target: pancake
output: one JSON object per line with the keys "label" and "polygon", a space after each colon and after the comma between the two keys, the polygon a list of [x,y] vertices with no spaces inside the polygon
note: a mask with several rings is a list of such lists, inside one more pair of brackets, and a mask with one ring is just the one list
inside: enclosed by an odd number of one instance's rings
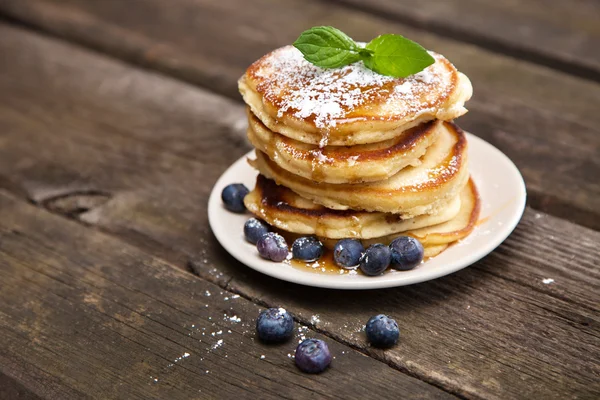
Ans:
{"label": "pancake", "polygon": [[248,138],[255,147],[264,153],[281,168],[291,173],[317,182],[334,183],[355,183],[376,181],[386,179],[408,166],[416,166],[421,163],[420,159],[428,148],[438,137],[444,128],[441,121],[430,121],[405,131],[395,138],[377,143],[352,146],[328,146],[321,149],[317,146],[300,142],[269,130],[252,112],[248,110]]}
{"label": "pancake", "polygon": [[464,132],[454,124],[445,122],[444,127],[438,139],[427,150],[419,166],[405,168],[387,180],[360,184],[339,184],[317,183],[289,172],[281,168],[263,153],[257,150],[256,158],[250,162],[260,173],[304,197],[328,208],[344,210],[348,209],[401,214],[408,218],[423,214],[430,214],[446,204],[449,200],[457,195],[466,183],[469,175],[467,165],[467,144]]}
{"label": "pancake", "polygon": [[426,261],[429,257],[430,258],[434,257],[438,255],[449,247],[449,245],[445,244],[446,245],[425,246],[424,247],[424,258]]}
{"label": "pancake", "polygon": [[451,120],[467,113],[464,104],[472,95],[472,87],[468,78],[457,70],[449,61],[439,54],[431,53],[436,62],[419,73],[405,78],[395,78],[378,74],[366,68],[361,61],[338,69],[323,69],[307,62],[299,51],[292,46],[284,46],[266,55],[252,64],[238,82],[240,92],[254,114],[271,130],[298,141],[323,147],[327,145],[343,146],[381,142],[396,137],[408,129],[432,119]]}
{"label": "pancake", "polygon": [[[463,189],[460,194],[460,209],[456,215],[451,219],[442,223],[421,228],[411,229],[401,232],[380,237],[360,240],[365,247],[377,243],[390,244],[397,236],[411,236],[417,238],[423,245],[426,249],[429,248],[429,256],[433,256],[434,251],[443,251],[445,247],[469,235],[475,227],[480,213],[480,198],[476,186],[471,178],[468,183]],[[326,247],[333,248],[337,240],[320,235],[320,239]]]}
{"label": "pancake", "polygon": [[277,185],[274,181],[259,174],[254,190],[244,198],[244,203],[249,211],[276,228],[295,234],[308,235],[315,235],[332,239],[354,238],[365,239],[375,238],[409,230],[416,230],[449,221],[458,215],[461,208],[461,203],[459,195],[452,199],[436,213],[430,215],[426,214],[404,220],[402,215],[373,212],[366,212],[347,210],[336,210],[328,209],[309,200],[303,198],[284,186]]}

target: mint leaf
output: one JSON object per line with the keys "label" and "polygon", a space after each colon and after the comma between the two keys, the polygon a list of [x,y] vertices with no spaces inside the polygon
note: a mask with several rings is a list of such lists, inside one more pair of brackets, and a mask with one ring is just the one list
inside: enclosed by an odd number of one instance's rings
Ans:
{"label": "mint leaf", "polygon": [[303,55],[306,60],[317,66],[324,68],[338,68],[362,60],[366,67],[380,74],[395,77],[403,78],[421,71],[436,61],[421,45],[399,35],[391,34],[382,35],[374,39],[363,48],[356,43],[348,36],[339,30],[330,26],[318,26],[303,32],[293,44]]}
{"label": "mint leaf", "polygon": [[323,68],[337,68],[354,63],[360,60],[362,54],[368,54],[363,50],[352,39],[338,29],[328,26],[315,27],[303,32],[293,44],[304,56],[305,59],[313,64]]}
{"label": "mint leaf", "polygon": [[435,62],[435,59],[420,45],[399,35],[389,34],[385,34],[374,39],[366,45],[366,49],[371,50],[372,54],[368,57],[364,57],[363,60],[366,66],[379,74],[403,78],[421,71]]}

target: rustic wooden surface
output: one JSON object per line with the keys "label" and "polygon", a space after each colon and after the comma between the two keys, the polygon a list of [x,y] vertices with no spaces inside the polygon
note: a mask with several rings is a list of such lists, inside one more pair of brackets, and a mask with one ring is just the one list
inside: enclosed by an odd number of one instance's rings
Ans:
{"label": "rustic wooden surface", "polygon": [[304,325],[298,325],[292,342],[276,346],[261,345],[254,337],[254,326],[260,307],[215,285],[199,279],[123,242],[35,208],[0,191],[0,252],[3,260],[0,272],[1,330],[3,343],[0,359],[4,372],[19,378],[31,392],[49,398],[63,399],[100,398],[147,399],[232,398],[238,396],[260,398],[303,398],[316,395],[331,398],[386,396],[390,387],[394,387],[398,396],[409,396],[416,392],[424,399],[449,399],[454,397],[426,383],[408,376],[341,344],[332,341],[331,351],[337,355],[330,372],[316,377],[299,372],[290,357],[301,336],[324,338]]}
{"label": "rustic wooden surface", "polygon": [[240,102],[236,80],[256,58],[276,47],[293,42],[299,32],[316,24],[332,24],[352,34],[356,39],[367,40],[383,32],[399,32],[445,55],[471,78],[476,94],[467,106],[472,111],[460,120],[461,126],[492,143],[513,159],[524,175],[528,187],[529,203],[537,209],[595,229],[600,229],[600,185],[596,177],[600,172],[599,152],[600,114],[596,112],[600,99],[600,84],[472,46],[402,24],[330,3],[316,0],[255,0],[249,8],[245,0],[172,0],[167,7],[162,0],[135,1],[135,6],[127,6],[120,0],[109,0],[93,2],[82,0],[2,0],[0,4],[0,11],[52,33],[145,66],[157,69],[225,95]]}
{"label": "rustic wooden surface", "polygon": [[[284,393],[291,397],[329,397],[364,398],[370,393],[381,398],[597,398],[600,394],[600,272],[600,233],[557,217],[598,228],[598,114],[594,113],[600,91],[596,83],[417,30],[395,22],[326,2],[258,1],[241,12],[243,1],[210,1],[136,2],[135,13],[126,13],[121,2],[0,0],[0,10],[29,24],[28,28],[0,25],[0,195],[0,395],[9,398],[188,398],[275,397]],[[269,279],[239,264],[222,250],[207,227],[206,202],[213,183],[230,163],[249,149],[244,137],[243,109],[234,91],[235,79],[249,62],[272,47],[291,41],[303,27],[326,22],[366,38],[378,31],[401,31],[448,55],[474,79],[476,92],[464,125],[499,146],[520,164],[535,198],[513,235],[493,253],[473,266],[448,277],[412,287],[352,293],[302,287]],[[332,370],[316,378],[299,374],[281,347],[262,346],[253,340],[252,322],[262,305],[287,307],[309,335],[325,335],[336,356]],[[385,352],[368,347],[360,327],[377,311],[392,314],[402,327],[400,346]],[[31,31],[31,26],[180,78],[144,71],[102,55]],[[212,323],[229,330],[222,347],[211,349],[217,337],[203,337],[201,332],[218,332]],[[243,320],[237,324],[222,319],[232,311]],[[204,86],[217,94],[183,83],[181,79]],[[214,42],[214,32],[224,32],[220,44]],[[552,285],[542,284],[544,278],[556,279]],[[192,355],[174,363],[186,351]]]}

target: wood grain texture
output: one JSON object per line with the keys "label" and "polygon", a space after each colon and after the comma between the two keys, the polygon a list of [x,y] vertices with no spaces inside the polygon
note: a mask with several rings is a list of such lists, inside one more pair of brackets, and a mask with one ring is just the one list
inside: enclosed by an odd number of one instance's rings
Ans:
{"label": "wood grain texture", "polygon": [[17,381],[7,376],[0,373],[0,398],[3,399],[35,400],[41,400],[42,398],[36,395]]}
{"label": "wood grain texture", "polygon": [[[190,86],[15,29],[2,27],[0,31],[0,52],[12,55],[2,60],[0,78],[0,171],[7,188],[43,205],[92,193],[104,193],[104,201],[72,216],[183,267],[187,261],[196,274],[228,290],[238,292],[262,305],[286,305],[305,324],[314,324],[318,330],[418,378],[465,398],[592,398],[599,393],[598,382],[600,279],[598,269],[600,233],[528,209],[518,229],[501,247],[474,266],[446,278],[410,287],[357,293],[314,289],[283,283],[254,272],[233,260],[218,244],[209,230],[206,209],[208,195],[216,178],[234,160],[249,149],[242,135],[242,106]],[[400,322],[403,338],[400,347],[384,352],[369,348],[360,329],[372,314],[387,312]],[[557,281],[549,286],[542,283],[545,277]]]}
{"label": "wood grain texture", "polygon": [[525,176],[529,192],[530,203],[542,211],[600,230],[600,185],[595,177],[600,173],[600,162],[596,156],[600,151],[600,115],[596,111],[600,98],[600,85],[451,40],[404,25],[327,2],[291,0],[255,0],[250,8],[244,0],[177,0],[167,3],[157,0],[138,0],[126,4],[119,0],[96,2],[76,0],[3,0],[0,7],[6,13],[50,32],[145,66],[155,68],[238,100],[236,81],[250,63],[274,48],[292,42],[302,30],[314,25],[332,24],[349,33],[358,40],[368,40],[378,34],[386,32],[400,32],[445,55],[472,79],[475,90],[474,98],[467,104],[471,112],[459,120],[460,125],[489,141],[513,159]]}
{"label": "wood grain texture", "polygon": [[597,44],[600,39],[600,28],[597,21],[600,16],[600,4],[594,0],[578,0],[566,2],[561,0],[531,0],[526,2],[515,0],[489,1],[473,0],[440,0],[426,1],[410,0],[406,1],[384,0],[363,1],[359,0],[328,0],[337,3],[350,5],[360,10],[374,13],[384,18],[395,20],[460,40],[466,41],[512,55],[600,81],[600,54],[597,50]]}
{"label": "wood grain texture", "polygon": [[[137,399],[280,398],[299,399],[316,396],[329,398],[404,397],[427,399],[448,399],[455,398],[432,386],[394,370],[388,366],[299,325],[292,340],[280,345],[265,345],[255,339],[254,325],[261,307],[161,261],[123,242],[35,208],[0,191],[0,371],[43,398],[54,399]],[[300,337],[317,337],[328,341],[335,358],[330,369],[321,375],[302,374],[295,366],[292,356]]]}

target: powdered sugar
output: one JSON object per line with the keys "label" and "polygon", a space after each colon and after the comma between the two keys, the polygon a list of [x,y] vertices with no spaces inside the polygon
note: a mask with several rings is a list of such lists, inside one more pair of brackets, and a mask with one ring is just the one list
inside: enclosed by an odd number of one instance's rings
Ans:
{"label": "powdered sugar", "polygon": [[[365,67],[363,63],[359,62],[337,69],[324,69],[307,62],[299,51],[292,46],[286,46],[271,53],[261,60],[255,74],[258,78],[264,78],[257,88],[278,110],[277,118],[282,118],[286,112],[297,118],[314,122],[316,127],[325,131],[334,127],[345,119],[359,106],[373,102],[384,103],[401,99],[403,104],[400,108],[401,113],[418,111],[426,103],[433,99],[423,99],[421,95],[432,92],[431,85],[438,86],[438,94],[447,88],[439,88],[443,81],[440,75],[440,69],[435,64],[419,73],[404,79],[399,79],[378,74]],[[432,53],[436,59],[442,57]],[[322,143],[322,148],[328,143]]]}
{"label": "powdered sugar", "polygon": [[394,93],[407,94],[411,93],[412,91],[412,86],[411,82],[407,81],[400,85],[397,85],[394,89]]}
{"label": "powdered sugar", "polygon": [[337,69],[323,69],[307,62],[299,51],[292,47],[285,47],[273,53],[267,68],[263,72],[265,76],[277,75],[274,80],[282,86],[278,89],[288,89],[283,101],[279,106],[278,117],[282,117],[285,112],[289,111],[296,117],[304,119],[313,117],[316,126],[320,128],[335,127],[338,118],[343,117],[347,111],[361,104],[371,91],[394,79],[390,77],[380,75],[368,69],[360,62]]}
{"label": "powdered sugar", "polygon": [[432,73],[430,68],[428,68],[418,73],[413,76],[415,80],[423,82],[427,84],[429,84],[433,82],[436,76]]}
{"label": "powdered sugar", "polygon": [[179,357],[177,357],[174,361],[176,364],[179,360],[180,361],[190,356],[190,353],[186,352],[184,354]]}
{"label": "powdered sugar", "polygon": [[329,158],[324,154],[323,153],[323,152],[321,148],[316,150],[310,150],[309,153],[313,156],[313,160],[320,164],[327,163],[331,163],[333,160]]}

